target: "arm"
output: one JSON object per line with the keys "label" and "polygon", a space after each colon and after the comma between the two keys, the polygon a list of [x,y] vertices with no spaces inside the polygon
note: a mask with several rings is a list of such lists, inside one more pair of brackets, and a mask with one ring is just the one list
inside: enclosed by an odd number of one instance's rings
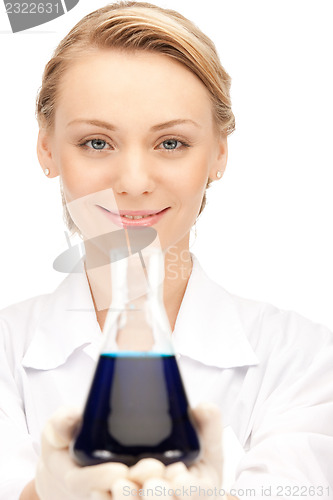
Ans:
{"label": "arm", "polygon": [[[283,313],[281,324],[283,335],[276,328],[270,346],[271,354],[264,360],[265,370],[261,376],[261,385],[254,410],[248,450],[238,465],[238,477],[233,487],[240,490],[246,488],[255,490],[261,499],[263,489],[272,499],[299,496],[308,499],[321,496],[327,500],[333,498],[333,469],[327,465],[333,462],[333,335],[326,328],[318,326],[294,313]],[[255,385],[256,370],[253,370],[253,378],[248,377],[248,383]],[[267,332],[272,331],[265,325]]]}
{"label": "arm", "polygon": [[9,500],[17,500],[25,485],[33,479],[38,457],[35,448],[36,444],[28,432],[24,410],[24,403],[19,392],[14,376],[15,370],[14,363],[11,358],[11,350],[8,346],[5,335],[6,331],[5,327],[0,324],[0,392],[1,396],[0,403],[0,461],[1,465],[0,470],[0,497]]}

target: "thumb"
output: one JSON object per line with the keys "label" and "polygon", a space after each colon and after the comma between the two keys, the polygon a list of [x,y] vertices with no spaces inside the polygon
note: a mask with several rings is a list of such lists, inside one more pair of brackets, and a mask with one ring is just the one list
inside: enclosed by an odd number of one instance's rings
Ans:
{"label": "thumb", "polygon": [[198,429],[200,435],[203,452],[203,458],[210,460],[222,460],[222,435],[223,431],[221,411],[217,406],[211,403],[202,403],[192,410],[192,415]]}
{"label": "thumb", "polygon": [[50,418],[46,424],[44,431],[46,438],[52,446],[59,449],[68,447],[80,423],[82,412],[78,408],[68,407],[60,407]]}
{"label": "thumb", "polygon": [[220,410],[218,406],[212,403],[204,402],[206,403],[202,403],[195,408],[191,410],[192,414],[201,436],[203,440],[211,441],[215,441],[218,437],[222,438],[222,415]]}

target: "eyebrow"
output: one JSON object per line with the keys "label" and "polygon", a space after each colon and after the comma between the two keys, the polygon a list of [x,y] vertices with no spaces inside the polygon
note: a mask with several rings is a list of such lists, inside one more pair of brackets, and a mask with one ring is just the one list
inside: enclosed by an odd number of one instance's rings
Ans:
{"label": "eyebrow", "polygon": [[161,123],[153,126],[150,130],[152,131],[156,131],[164,129],[170,127],[183,124],[192,124],[199,128],[200,128],[200,125],[196,122],[190,119],[174,119],[176,120],[171,120],[167,122]]}
{"label": "eyebrow", "polygon": [[[170,127],[183,124],[190,124],[194,125],[200,129],[200,125],[196,122],[190,119],[176,119],[172,120],[152,126],[150,130],[153,132],[161,130]],[[80,123],[92,125],[114,131],[118,129],[112,124],[104,121],[93,119],[76,119],[69,122],[67,126],[69,126],[73,124]]]}

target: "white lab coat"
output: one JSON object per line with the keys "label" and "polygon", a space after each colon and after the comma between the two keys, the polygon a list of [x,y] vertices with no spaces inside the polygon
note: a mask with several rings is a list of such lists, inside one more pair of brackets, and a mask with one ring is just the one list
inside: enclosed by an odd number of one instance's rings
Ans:
{"label": "white lab coat", "polygon": [[[225,487],[232,487],[231,492],[243,500],[258,498],[333,498],[333,337],[330,331],[292,312],[281,311],[270,305],[240,298],[230,294],[206,276],[194,256],[194,265],[178,316],[173,335],[175,348],[191,406],[203,401],[212,401],[221,407],[225,429]],[[47,418],[61,405],[83,406],[103,339],[96,317],[86,276],[83,272],[69,275],[53,293],[28,300],[3,310],[0,317],[0,500],[17,500],[25,484],[33,478],[38,457],[41,432]]]}

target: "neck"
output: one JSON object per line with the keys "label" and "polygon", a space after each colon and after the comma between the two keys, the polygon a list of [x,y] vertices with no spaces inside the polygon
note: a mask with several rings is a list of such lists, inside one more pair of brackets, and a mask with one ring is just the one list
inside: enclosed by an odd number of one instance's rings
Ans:
{"label": "neck", "polygon": [[[189,252],[188,240],[179,244],[171,247],[164,253],[165,275],[163,289],[163,296],[164,306],[173,332],[177,317],[185,292],[186,288],[192,269],[192,260]],[[97,320],[102,331],[103,329],[107,313],[111,303],[111,278],[110,263],[99,267],[94,267],[92,263],[97,262],[96,257],[98,250],[86,247],[86,272],[95,308]]]}
{"label": "neck", "polygon": [[184,249],[180,249],[176,246],[168,250],[165,255],[165,276],[163,296],[164,300],[164,304],[172,330],[173,332],[177,317],[186,289],[188,281],[192,271],[192,260],[188,248]]}

